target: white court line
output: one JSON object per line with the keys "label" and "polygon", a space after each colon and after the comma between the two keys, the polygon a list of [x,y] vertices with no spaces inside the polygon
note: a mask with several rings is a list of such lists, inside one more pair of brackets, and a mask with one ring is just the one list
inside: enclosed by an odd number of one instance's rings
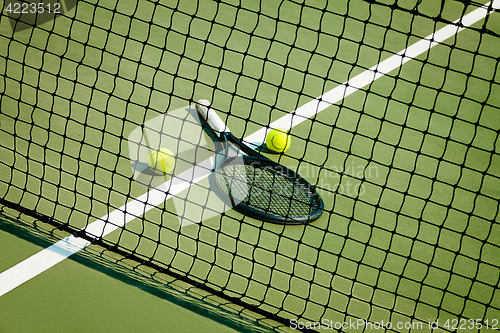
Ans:
{"label": "white court line", "polygon": [[[458,27],[453,24],[448,25],[342,84],[272,123],[269,127],[288,129],[297,125],[328,107],[334,104],[419,55],[490,14],[489,8],[500,9],[500,0],[494,0],[475,10],[455,22],[462,22],[463,27]],[[120,227],[184,190],[193,184],[209,176],[212,161],[208,159],[126,204],[82,229],[88,234],[97,237],[103,237]],[[0,274],[0,296],[1,296],[89,245],[89,241],[70,235]],[[267,128],[263,128],[244,139],[248,142],[264,142]]]}
{"label": "white court line", "polygon": [[[300,107],[296,110],[271,123],[268,127],[288,129],[297,125],[328,107],[340,101],[356,91],[368,85],[379,78],[402,65],[408,61],[416,57],[473,24],[490,14],[489,8],[490,6],[494,9],[499,9],[500,5],[500,0],[494,0],[480,7],[461,18],[435,32],[405,49],[340,85]],[[266,129],[264,128],[244,139],[248,142],[265,142]],[[458,27],[454,24],[461,21],[463,27]]]}

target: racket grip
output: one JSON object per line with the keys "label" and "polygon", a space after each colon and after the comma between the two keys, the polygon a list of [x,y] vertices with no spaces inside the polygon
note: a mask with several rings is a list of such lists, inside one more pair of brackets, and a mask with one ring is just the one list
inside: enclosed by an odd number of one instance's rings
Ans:
{"label": "racket grip", "polygon": [[207,100],[199,100],[196,104],[197,111],[200,115],[215,132],[217,133],[230,132],[226,125],[213,109],[210,106],[210,102]]}

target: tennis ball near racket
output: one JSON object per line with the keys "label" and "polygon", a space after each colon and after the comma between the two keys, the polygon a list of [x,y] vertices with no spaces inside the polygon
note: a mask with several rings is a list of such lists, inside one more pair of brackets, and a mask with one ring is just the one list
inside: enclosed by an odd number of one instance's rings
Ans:
{"label": "tennis ball near racket", "polygon": [[152,170],[159,174],[171,173],[174,168],[175,164],[175,157],[171,150],[165,148],[161,148],[158,150],[153,152],[149,155],[148,162],[149,165]]}
{"label": "tennis ball near racket", "polygon": [[266,144],[268,148],[269,149],[276,152],[281,152],[279,153],[286,151],[290,146],[291,142],[291,138],[287,133],[287,132],[281,129],[272,129],[268,134],[266,138]]}

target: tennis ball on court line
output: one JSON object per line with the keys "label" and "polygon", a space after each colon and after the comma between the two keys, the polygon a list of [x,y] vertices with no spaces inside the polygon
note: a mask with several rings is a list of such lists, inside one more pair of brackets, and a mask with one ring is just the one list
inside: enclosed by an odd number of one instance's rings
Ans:
{"label": "tennis ball on court line", "polygon": [[170,173],[174,169],[175,163],[175,157],[171,150],[165,148],[161,148],[158,150],[153,152],[149,155],[148,162],[150,168],[156,173],[161,174]]}
{"label": "tennis ball on court line", "polygon": [[287,150],[290,146],[291,144],[291,138],[287,133],[285,130],[279,129],[272,129],[268,134],[266,138],[266,144],[268,148],[269,149],[276,152],[283,152]]}

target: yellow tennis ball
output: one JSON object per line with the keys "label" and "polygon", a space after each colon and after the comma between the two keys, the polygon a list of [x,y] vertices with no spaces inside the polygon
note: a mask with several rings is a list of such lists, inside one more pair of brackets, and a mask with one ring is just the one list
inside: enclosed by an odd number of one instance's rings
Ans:
{"label": "yellow tennis ball", "polygon": [[148,159],[148,163],[151,169],[153,169],[156,173],[161,174],[170,173],[174,169],[175,163],[175,157],[171,150],[164,148],[160,148],[158,151],[154,151],[150,154]]}
{"label": "yellow tennis ball", "polygon": [[276,152],[283,152],[287,150],[290,146],[291,144],[291,137],[284,130],[280,129],[272,129],[268,134],[266,138],[266,144],[269,149]]}

